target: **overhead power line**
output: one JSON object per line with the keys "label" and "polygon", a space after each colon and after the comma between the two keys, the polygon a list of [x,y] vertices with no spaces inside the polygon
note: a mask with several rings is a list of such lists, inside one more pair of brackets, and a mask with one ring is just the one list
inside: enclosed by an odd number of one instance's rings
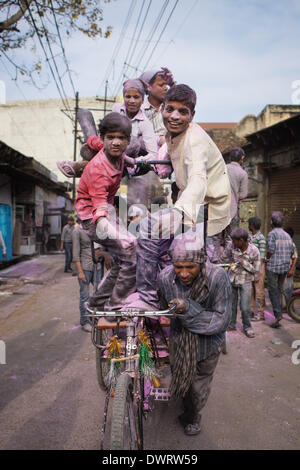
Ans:
{"label": "overhead power line", "polygon": [[[34,28],[37,34],[38,39],[45,56],[46,60],[52,76],[54,80],[55,84],[60,96],[64,106],[69,112],[71,112],[67,100],[65,103],[65,99],[57,81],[56,77],[50,62],[47,52],[41,39],[39,33],[37,26],[32,14],[27,0],[25,0],[28,10],[30,18],[32,22]],[[52,53],[52,58],[55,63],[55,60]],[[73,119],[70,115],[69,117],[73,122]]]}
{"label": "overhead power line", "polygon": [[[146,48],[144,48],[144,44],[141,45],[140,52],[138,57],[135,62],[136,66],[129,64],[131,65],[133,69],[138,69],[138,65],[139,65],[142,58],[146,52],[155,33],[160,23],[169,2],[169,0],[165,0],[160,11],[159,12],[154,22],[151,30],[147,37],[146,42],[147,43]],[[122,82],[125,77],[124,76],[124,72],[122,70],[121,74],[116,82],[116,85],[114,89],[114,94],[117,95],[121,87]],[[133,76],[133,72],[128,75]]]}
{"label": "overhead power line", "polygon": [[132,15],[135,8],[136,2],[136,0],[132,0],[128,10],[126,18],[120,34],[119,38],[115,47],[110,61],[105,73],[105,75],[101,83],[99,88],[101,90],[106,81],[107,80],[108,80],[113,69],[115,62],[116,59],[119,53],[122,48],[122,45],[124,38],[126,32]]}
{"label": "overhead power line", "polygon": [[144,71],[147,67],[158,45],[162,36],[164,33],[171,18],[179,2],[179,0],[176,0],[176,1],[171,11],[163,29],[160,34],[154,46],[148,59],[143,68]]}
{"label": "overhead power line", "polygon": [[76,93],[72,77],[68,62],[66,57],[65,50],[63,45],[62,40],[60,33],[59,28],[56,17],[55,12],[53,6],[52,0],[50,0],[51,9],[54,19],[56,28],[60,43],[61,49],[63,54],[64,60],[67,70],[69,78],[74,95],[76,95]]}

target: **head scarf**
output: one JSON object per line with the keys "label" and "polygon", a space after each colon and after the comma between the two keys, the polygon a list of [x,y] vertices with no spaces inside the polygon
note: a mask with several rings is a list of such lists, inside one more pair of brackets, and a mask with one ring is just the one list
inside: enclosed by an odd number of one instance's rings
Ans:
{"label": "head scarf", "polygon": [[141,79],[129,79],[123,83],[123,95],[125,94],[127,90],[132,89],[136,89],[144,98],[145,92],[145,86]]}
{"label": "head scarf", "polygon": [[200,264],[204,264],[206,259],[203,236],[202,237],[200,233],[190,230],[181,236],[174,239],[169,250],[169,254],[171,258],[172,263],[180,261],[189,261],[194,262]]}
{"label": "head scarf", "polygon": [[149,84],[152,78],[158,73],[164,74],[162,69],[156,69],[154,70],[149,70],[144,72],[139,78],[148,84]]}

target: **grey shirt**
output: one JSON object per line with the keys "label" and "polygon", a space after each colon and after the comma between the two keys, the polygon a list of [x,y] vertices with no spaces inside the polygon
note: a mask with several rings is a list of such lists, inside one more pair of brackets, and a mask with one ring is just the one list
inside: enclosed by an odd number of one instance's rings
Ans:
{"label": "grey shirt", "polygon": [[230,213],[232,219],[237,215],[238,209],[239,201],[247,197],[248,193],[248,174],[241,166],[238,162],[232,162],[226,165],[229,178],[231,189],[231,200]]}
{"label": "grey shirt", "polygon": [[91,241],[89,237],[86,233],[80,226],[76,226],[72,234],[73,248],[72,246],[73,254],[73,262],[80,262],[83,270],[89,271],[93,271],[93,263],[91,247]]}
{"label": "grey shirt", "polygon": [[64,226],[63,229],[61,237],[61,241],[62,241],[65,243],[72,243],[72,233],[75,227],[75,225],[70,226],[69,224],[68,224]]}

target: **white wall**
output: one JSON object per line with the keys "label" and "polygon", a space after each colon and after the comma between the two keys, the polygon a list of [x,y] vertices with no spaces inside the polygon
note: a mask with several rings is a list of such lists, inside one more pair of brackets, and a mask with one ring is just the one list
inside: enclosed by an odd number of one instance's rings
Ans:
{"label": "white wall", "polygon": [[[12,101],[5,104],[0,104],[0,140],[4,142],[14,149],[29,157],[33,157],[57,175],[59,181],[65,181],[66,177],[59,171],[56,165],[56,161],[63,160],[73,160],[73,149],[74,141],[73,126],[72,122],[61,110],[63,106],[61,101],[56,99],[50,99],[48,100],[24,101]],[[95,108],[99,109],[103,108],[103,103],[92,98],[83,98],[78,101],[81,108]],[[103,115],[102,111],[92,111],[96,124]],[[69,99],[70,107],[74,110],[75,103],[75,99]],[[77,159],[81,159],[79,153],[80,145],[79,142],[77,146],[78,150]]]}

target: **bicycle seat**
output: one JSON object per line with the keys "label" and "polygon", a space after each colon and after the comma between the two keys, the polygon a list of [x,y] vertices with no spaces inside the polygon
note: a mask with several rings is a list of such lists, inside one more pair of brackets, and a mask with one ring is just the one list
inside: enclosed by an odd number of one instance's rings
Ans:
{"label": "bicycle seat", "polygon": [[292,297],[297,296],[299,296],[300,294],[300,289],[297,289],[293,291],[292,296]]}
{"label": "bicycle seat", "polygon": [[[115,329],[117,326],[117,322],[115,321],[111,322],[106,319],[106,318],[103,317],[98,320],[97,329],[103,330],[104,329]],[[126,326],[126,321],[121,321],[119,324],[119,328],[125,328]]]}

